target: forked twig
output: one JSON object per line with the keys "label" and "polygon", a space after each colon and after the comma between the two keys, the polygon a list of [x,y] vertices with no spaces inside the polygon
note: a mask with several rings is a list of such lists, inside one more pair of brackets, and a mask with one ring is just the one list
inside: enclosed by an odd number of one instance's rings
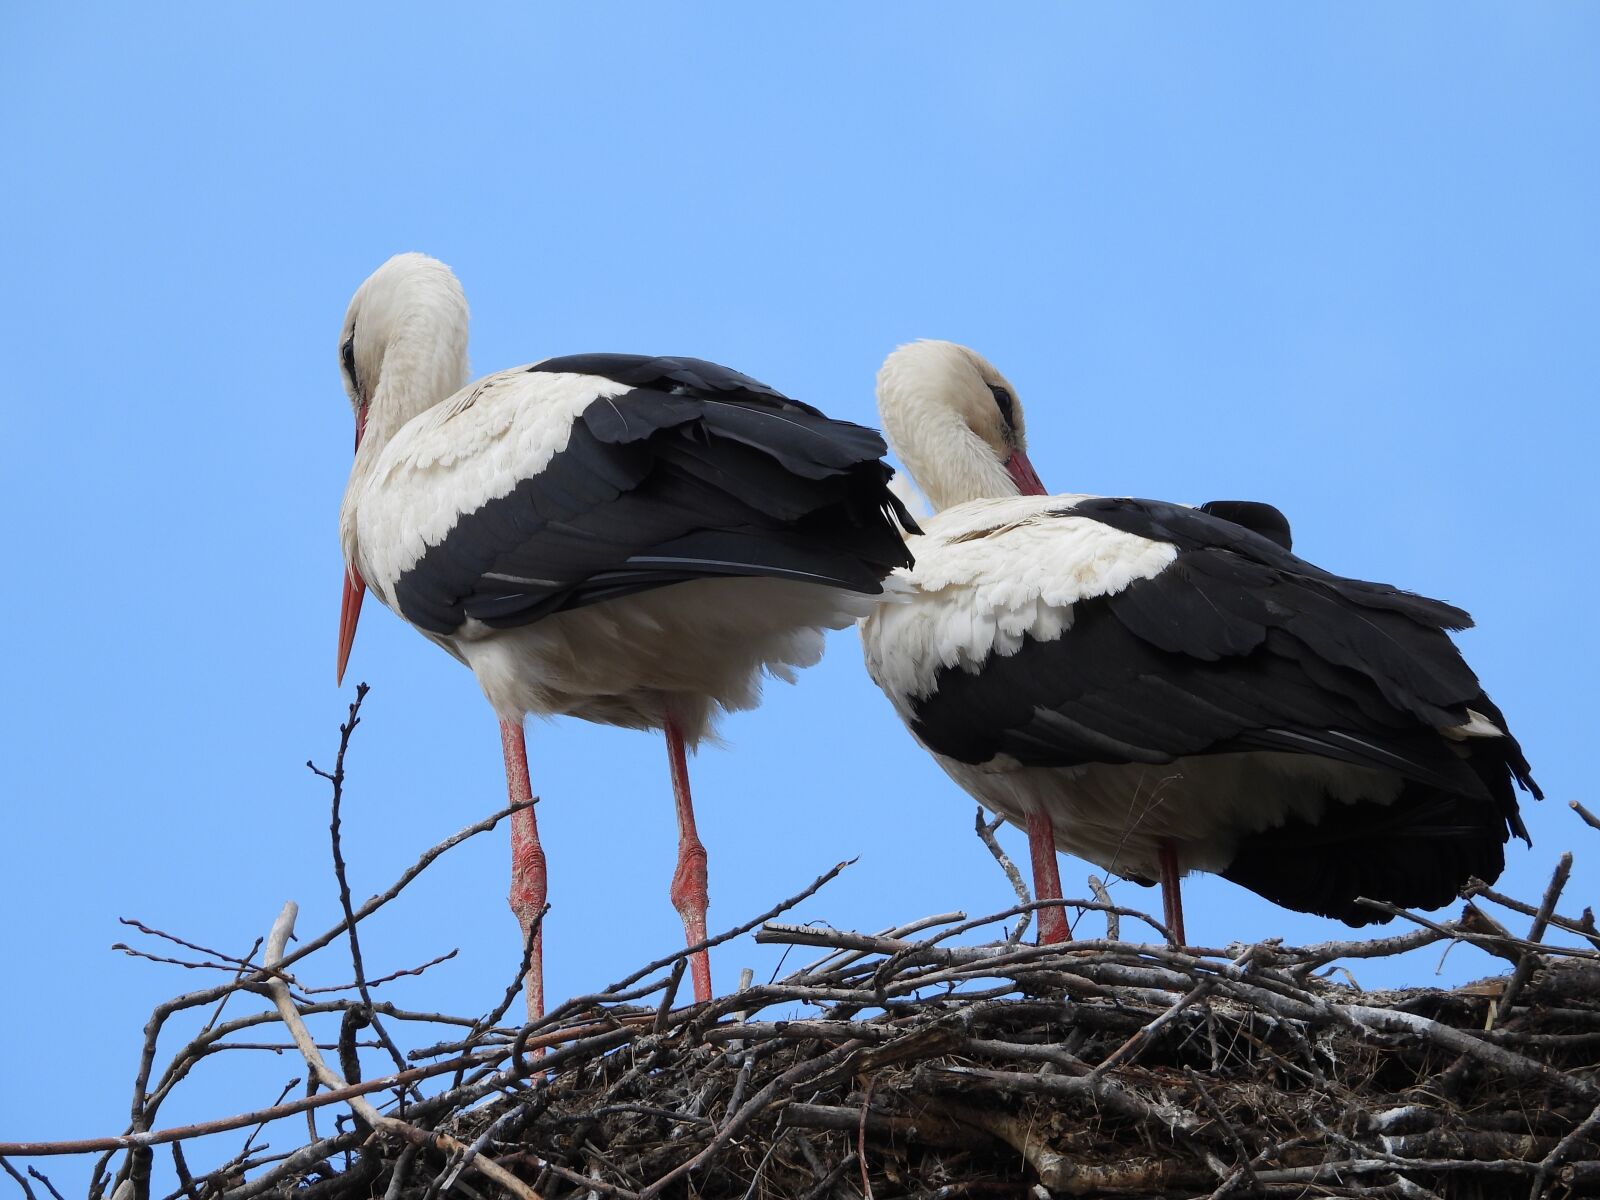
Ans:
{"label": "forked twig", "polygon": [[[975,813],[974,830],[1002,870],[1022,905],[1032,904],[1033,896],[1016,865],[999,844],[994,832],[1004,821],[1004,817],[996,816],[991,823],[984,820],[984,808],[978,806]],[[1023,913],[1016,926],[1007,936],[1007,941],[1013,943],[1021,942],[1032,919],[1032,912]]]}

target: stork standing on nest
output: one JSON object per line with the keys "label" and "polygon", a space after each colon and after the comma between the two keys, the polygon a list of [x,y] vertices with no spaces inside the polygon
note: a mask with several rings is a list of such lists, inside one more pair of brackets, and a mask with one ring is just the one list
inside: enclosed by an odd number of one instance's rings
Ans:
{"label": "stork standing on nest", "polygon": [[[914,546],[911,601],[879,608],[862,626],[868,670],[918,739],[963,789],[1028,833],[1038,899],[1058,899],[1057,848],[1136,880],[1161,880],[1166,924],[1184,941],[1179,879],[1187,871],[1215,872],[1283,906],[1360,924],[1387,919],[1357,897],[1428,909],[1448,903],[1472,875],[1492,882],[1501,873],[1509,832],[1527,839],[1513,784],[1540,797],[1518,742],[1447,634],[1472,624],[1461,609],[1384,585],[1340,578],[1293,555],[1285,518],[1269,505],[1222,501],[1196,508],[1147,500],[1047,494],[1027,455],[1023,411],[1012,386],[980,355],[955,343],[923,341],[891,353],[878,375],[879,412],[891,446],[937,512]],[[1068,932],[1059,909],[1040,912],[1040,940],[1063,940]]]}
{"label": "stork standing on nest", "polygon": [[[696,832],[685,759],[722,712],[756,706],[764,672],[785,677],[819,659],[826,628],[843,628],[869,611],[892,569],[912,562],[894,520],[909,521],[888,486],[884,441],[871,429],[835,420],[740,373],[696,359],[596,353],[551,359],[466,382],[468,309],[458,282],[447,266],[419,253],[388,260],[357,289],[338,343],[344,382],[356,418],[356,454],[340,516],[346,569],[337,663],[342,680],[365,590],[473,670],[499,721],[509,793],[512,803],[532,800],[522,721],[526,715],[571,715],[609,725],[665,731],[680,844],[670,892],[691,945],[706,938],[706,852]],[[526,988],[530,1015],[542,1014],[542,933],[534,931],[546,904],[545,862],[532,806],[512,818],[513,874],[510,901],[533,955]],[[691,958],[696,1000],[712,995],[704,950]]]}

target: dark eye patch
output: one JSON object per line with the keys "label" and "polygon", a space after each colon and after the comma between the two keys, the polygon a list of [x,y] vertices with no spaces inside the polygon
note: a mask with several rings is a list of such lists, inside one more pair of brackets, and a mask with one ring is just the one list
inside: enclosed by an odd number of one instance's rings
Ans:
{"label": "dark eye patch", "polygon": [[993,395],[1005,426],[1008,431],[1014,430],[1015,423],[1014,414],[1014,399],[1006,388],[996,385],[990,385],[990,390]]}
{"label": "dark eye patch", "polygon": [[343,368],[351,383],[353,389],[360,395],[359,383],[357,376],[354,352],[354,327],[350,335],[341,346],[341,355]]}

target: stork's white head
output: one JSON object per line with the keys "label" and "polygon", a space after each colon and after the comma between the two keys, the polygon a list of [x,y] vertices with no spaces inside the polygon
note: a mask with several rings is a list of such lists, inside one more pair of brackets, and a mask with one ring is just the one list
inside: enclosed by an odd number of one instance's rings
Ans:
{"label": "stork's white head", "polygon": [[349,304],[340,336],[339,355],[345,388],[356,415],[358,445],[369,422],[381,427],[384,442],[410,419],[461,388],[466,383],[468,308],[460,284],[448,266],[426,255],[414,252],[393,256],[362,283]]}
{"label": "stork's white head", "polygon": [[978,499],[1046,492],[1027,457],[1023,411],[1012,386],[991,363],[969,348],[951,342],[926,340],[903,345],[888,356],[877,376],[877,394],[880,417],[890,445],[936,510]]}
{"label": "stork's white head", "polygon": [[[370,472],[385,444],[407,422],[459,390],[466,383],[468,309],[460,284],[448,266],[422,253],[397,254],[377,269],[357,290],[348,307],[339,341],[341,373],[355,416],[356,462],[347,496],[358,490],[358,481]],[[366,586],[353,564],[347,565],[341,609],[337,670],[340,681],[350,652]],[[341,512],[342,528],[351,519],[353,512],[348,499]]]}

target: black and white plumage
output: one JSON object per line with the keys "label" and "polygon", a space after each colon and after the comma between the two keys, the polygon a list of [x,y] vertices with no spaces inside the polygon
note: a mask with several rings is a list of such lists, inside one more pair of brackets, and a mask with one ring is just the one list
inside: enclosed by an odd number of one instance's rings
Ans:
{"label": "black and white plumage", "polygon": [[817,661],[824,628],[841,628],[865,610],[890,570],[908,561],[904,543],[884,513],[894,504],[877,432],[830,418],[735,371],[693,359],[594,353],[553,359],[486,377],[413,419],[384,447],[361,486],[354,481],[345,505],[346,557],[385,604],[475,669],[490,701],[503,717],[562,714],[637,728],[660,728],[670,709],[691,746],[709,730],[717,710],[747,709],[757,701],[762,670],[784,674]]}
{"label": "black and white plumage", "polygon": [[[1271,506],[1219,501],[1200,509],[1146,500],[1018,493],[1004,459],[1026,451],[1017,425],[999,412],[975,432],[955,429],[997,387],[1016,405],[1009,383],[974,352],[944,343],[919,343],[892,354],[880,376],[880,409],[891,443],[919,484],[945,504],[916,540],[911,601],[881,608],[863,625],[868,668],[920,741],[965,790],[1019,825],[1045,815],[1057,846],[1111,871],[1147,881],[1161,877],[1164,846],[1179,870],[1213,871],[1287,907],[1361,924],[1385,918],[1354,901],[1360,896],[1429,909],[1449,902],[1469,877],[1496,878],[1510,832],[1525,837],[1514,788],[1538,794],[1522,751],[1448,634],[1471,623],[1460,609],[1389,586],[1336,577],[1291,553],[1289,523]],[[992,463],[945,470],[954,457],[982,454]],[[985,478],[962,495],[947,477]]]}
{"label": "black and white plumage", "polygon": [[[467,308],[450,269],[424,255],[406,254],[386,262],[355,294],[341,336],[341,362],[357,422],[357,454],[340,516],[347,579],[338,658],[342,676],[364,588],[472,669],[501,719],[512,799],[528,792],[521,723],[525,715],[572,715],[608,724],[667,731],[680,824],[680,862],[672,891],[692,942],[704,938],[704,851],[694,833],[683,753],[709,733],[719,712],[755,706],[764,673],[785,677],[819,659],[825,628],[844,628],[871,609],[891,571],[912,562],[896,523],[910,521],[889,489],[883,439],[870,429],[833,419],[738,372],[698,359],[598,353],[550,359],[465,383]],[[517,858],[513,904],[527,931],[543,902],[543,859],[530,809],[512,829]],[[695,962],[696,992],[710,995],[703,953]]]}

